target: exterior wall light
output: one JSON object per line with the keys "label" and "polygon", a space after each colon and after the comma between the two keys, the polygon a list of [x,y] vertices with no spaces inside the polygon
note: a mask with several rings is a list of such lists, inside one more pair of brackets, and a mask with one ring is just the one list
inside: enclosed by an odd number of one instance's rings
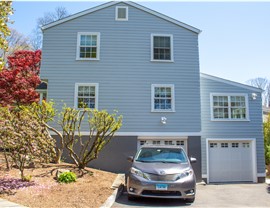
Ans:
{"label": "exterior wall light", "polygon": [[166,124],[167,120],[167,118],[165,117],[161,117],[161,122],[162,124]]}
{"label": "exterior wall light", "polygon": [[256,100],[257,96],[257,94],[256,93],[252,93],[251,96],[253,100]]}

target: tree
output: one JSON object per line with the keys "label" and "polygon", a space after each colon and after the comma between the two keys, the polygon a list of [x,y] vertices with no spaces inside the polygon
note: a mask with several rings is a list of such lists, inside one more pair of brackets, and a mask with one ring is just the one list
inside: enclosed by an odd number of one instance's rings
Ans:
{"label": "tree", "polygon": [[32,50],[32,47],[29,41],[29,38],[25,37],[23,34],[19,33],[16,29],[10,28],[10,35],[7,37],[8,47],[9,48],[5,56],[6,57],[13,55],[16,51],[27,50]]}
{"label": "tree", "polygon": [[247,83],[251,85],[252,86],[256,87],[263,90],[262,97],[262,101],[264,106],[269,107],[270,105],[270,81],[266,78],[262,78],[258,77],[258,78],[248,80]]}
{"label": "tree", "polygon": [[265,155],[265,161],[267,165],[270,165],[270,116],[268,116],[267,121],[263,124],[264,130],[264,139]]}
{"label": "tree", "polygon": [[10,1],[0,1],[0,40],[0,71],[1,71],[4,65],[4,57],[3,59],[4,54],[8,49],[8,44],[6,39],[10,34],[10,29],[9,29],[7,24],[11,22],[9,19],[9,15],[12,15],[13,13],[12,2]]}
{"label": "tree", "polygon": [[39,76],[41,56],[41,51],[39,50],[34,52],[32,51],[16,51],[13,55],[8,57],[8,64],[7,68],[4,68],[0,73],[0,106],[16,106],[28,104],[39,101],[39,94],[35,90],[40,83],[41,82]]}
{"label": "tree", "polygon": [[[105,111],[99,111],[86,108],[81,110],[64,106],[58,120],[62,130],[60,132],[50,124],[50,120],[52,122],[55,115],[55,111],[53,107],[53,103],[51,102],[42,101],[42,104],[36,103],[32,103],[31,108],[28,108],[30,114],[34,116],[43,126],[47,128],[47,132],[52,131],[58,135],[60,139],[59,146],[55,146],[56,157],[54,161],[59,164],[64,148],[68,150],[70,156],[79,169],[84,169],[89,162],[97,158],[100,151],[110,142],[113,137],[115,132],[121,127],[122,121],[122,116],[117,117],[115,113],[111,114]],[[80,133],[82,123],[85,117],[86,115],[89,128],[89,135],[87,139],[84,139]]]}
{"label": "tree", "polygon": [[48,123],[54,121],[54,118],[56,114],[56,112],[54,108],[54,104],[52,101],[48,102],[47,103],[44,99],[41,104],[37,103],[32,103],[31,108],[27,108],[34,117],[39,121],[41,125],[45,128],[49,135],[49,130],[53,131],[54,132],[59,136],[60,140],[59,145],[55,145],[55,157],[53,161],[58,164],[60,164],[61,161],[64,148],[64,143],[62,134],[55,128],[51,125]]}
{"label": "tree", "polygon": [[36,28],[32,31],[31,42],[32,47],[36,50],[41,49],[42,47],[42,34],[41,27],[48,24],[53,22],[64,18],[68,16],[69,16],[69,12],[63,7],[57,7],[54,12],[49,12],[44,14],[44,16],[37,19],[37,24]]}
{"label": "tree", "polygon": [[0,107],[0,142],[1,146],[5,151],[7,165],[9,157],[20,171],[22,180],[27,180],[24,174],[24,170],[26,166],[32,163],[43,162],[49,163],[55,154],[54,148],[55,144],[55,140],[51,138],[49,134],[44,127],[31,113],[31,111],[27,109],[32,107],[30,106],[25,106],[22,108],[18,107],[14,109],[10,109],[6,107]]}
{"label": "tree", "polygon": [[[110,114],[104,110],[100,111],[94,109],[85,108],[81,110],[67,107],[64,107],[59,122],[60,125],[63,130],[62,139],[63,137],[64,144],[68,151],[70,156],[76,165],[80,170],[85,168],[89,162],[97,158],[101,150],[110,142],[114,135],[117,130],[119,130],[122,124],[122,116],[118,116],[114,113],[115,114]],[[87,116],[88,125],[89,129],[89,135],[87,139],[83,138],[80,132],[81,130],[81,126],[85,116]],[[76,130],[79,133],[76,136]],[[78,150],[75,149],[78,148]]]}

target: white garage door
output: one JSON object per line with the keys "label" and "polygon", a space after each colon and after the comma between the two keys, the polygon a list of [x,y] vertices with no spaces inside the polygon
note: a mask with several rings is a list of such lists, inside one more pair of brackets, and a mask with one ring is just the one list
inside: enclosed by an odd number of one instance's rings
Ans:
{"label": "white garage door", "polygon": [[253,171],[252,146],[251,148],[252,143],[249,141],[209,141],[208,145],[209,155],[209,182],[236,182],[253,181]]}

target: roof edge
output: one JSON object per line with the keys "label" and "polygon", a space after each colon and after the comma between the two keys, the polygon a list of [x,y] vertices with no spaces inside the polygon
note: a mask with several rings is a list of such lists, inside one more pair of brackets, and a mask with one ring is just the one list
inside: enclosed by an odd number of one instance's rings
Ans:
{"label": "roof edge", "polygon": [[218,77],[211,75],[203,73],[200,73],[200,77],[201,77],[213,80],[219,82],[220,82],[231,85],[239,87],[250,90],[261,93],[263,92],[263,90],[256,87],[255,87],[248,85],[237,82],[236,82],[229,80]]}
{"label": "roof edge", "polygon": [[189,30],[198,34],[202,31],[194,27],[184,23],[165,15],[155,11],[136,3],[129,1],[110,1],[112,2],[105,3],[101,5],[88,9],[78,13],[74,14],[62,19],[48,24],[41,27],[42,30],[45,30],[52,27],[71,20],[77,18],[91,13],[97,11],[114,5],[120,3],[124,3],[146,12],[150,14],[154,15],[170,22]]}

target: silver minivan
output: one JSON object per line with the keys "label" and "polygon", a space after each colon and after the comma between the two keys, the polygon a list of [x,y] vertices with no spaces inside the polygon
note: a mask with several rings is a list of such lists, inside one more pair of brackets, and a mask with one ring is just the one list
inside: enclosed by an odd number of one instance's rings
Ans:
{"label": "silver minivan", "polygon": [[196,158],[188,158],[183,148],[178,146],[142,146],[138,151],[134,158],[129,156],[129,161],[132,162],[132,166],[127,176],[127,185],[128,199],[131,200],[137,197],[171,198],[182,199],[189,203],[193,203],[195,199],[196,189],[196,179],[191,163],[196,162]]}

